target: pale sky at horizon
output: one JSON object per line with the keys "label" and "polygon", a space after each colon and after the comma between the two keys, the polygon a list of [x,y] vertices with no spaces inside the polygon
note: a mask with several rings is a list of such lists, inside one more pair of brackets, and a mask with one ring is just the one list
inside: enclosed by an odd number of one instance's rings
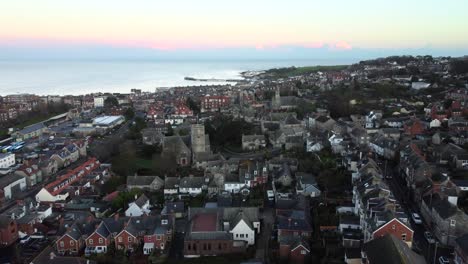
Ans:
{"label": "pale sky at horizon", "polygon": [[417,48],[440,49],[468,49],[468,44],[468,1],[460,0],[412,0],[408,1],[398,0],[330,0],[326,1],[310,0],[291,0],[287,1],[263,0],[238,0],[234,1],[196,0],[153,1],[147,0],[126,1],[120,0],[81,0],[77,1],[57,0],[15,0],[10,1],[2,0],[0,4],[0,46],[40,48],[58,45],[106,45],[116,47],[151,48],[162,50],[229,48],[240,48],[273,49],[284,46],[296,46],[306,48],[316,48],[326,46],[336,50],[371,49],[413,49]]}

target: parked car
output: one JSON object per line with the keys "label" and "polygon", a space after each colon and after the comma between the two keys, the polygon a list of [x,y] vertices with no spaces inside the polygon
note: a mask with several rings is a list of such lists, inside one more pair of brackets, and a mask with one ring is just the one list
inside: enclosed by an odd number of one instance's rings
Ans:
{"label": "parked car", "polygon": [[32,240],[33,239],[43,239],[45,238],[44,234],[40,232],[37,232],[31,235]]}
{"label": "parked car", "polygon": [[412,213],[412,218],[415,224],[422,224],[422,221],[420,216],[418,216],[420,215],[416,213]]}
{"label": "parked car", "polygon": [[440,256],[439,259],[439,264],[449,264],[450,262],[448,258],[444,256]]}
{"label": "parked car", "polygon": [[273,190],[267,190],[267,196],[269,201],[273,201],[274,199],[274,194]]}
{"label": "parked car", "polygon": [[435,243],[435,240],[433,236],[430,232],[426,231],[425,233],[424,231],[424,236],[428,242],[432,244]]}
{"label": "parked car", "polygon": [[26,236],[20,239],[20,244],[24,244],[28,242],[29,240],[30,242],[31,237],[30,236]]}

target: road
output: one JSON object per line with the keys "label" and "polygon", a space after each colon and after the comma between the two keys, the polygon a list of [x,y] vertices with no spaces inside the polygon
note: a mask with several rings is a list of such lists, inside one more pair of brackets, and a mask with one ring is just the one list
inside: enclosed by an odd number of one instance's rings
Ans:
{"label": "road", "polygon": [[[427,263],[438,263],[438,258],[441,256],[451,256],[453,249],[444,247],[438,244],[437,249],[435,243],[431,245],[424,236],[425,231],[432,230],[422,217],[423,224],[415,224],[410,215],[415,212],[421,216],[420,210],[414,201],[411,200],[411,192],[407,186],[405,181],[402,176],[397,165],[393,167],[389,162],[385,166],[385,161],[377,158],[376,160],[384,173],[386,182],[397,200],[410,218],[411,225],[414,232],[413,237],[413,249],[424,256],[426,259]],[[437,250],[436,256],[434,259],[434,252]]]}
{"label": "road", "polygon": [[269,244],[272,234],[273,227],[274,223],[273,210],[270,206],[264,208],[262,215],[263,223],[261,226],[261,230],[260,234],[257,238],[256,243],[256,250],[255,259],[263,260],[263,263],[269,263]]}

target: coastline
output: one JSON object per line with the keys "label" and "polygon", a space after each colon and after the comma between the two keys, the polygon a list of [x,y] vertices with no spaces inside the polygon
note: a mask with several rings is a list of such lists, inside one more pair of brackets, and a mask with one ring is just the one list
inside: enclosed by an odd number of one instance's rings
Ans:
{"label": "coastline", "polygon": [[[255,61],[189,62],[149,62],[141,63],[137,61],[93,62],[86,62],[80,61],[79,63],[62,61],[58,62],[0,62],[0,78],[2,82],[0,86],[0,95],[24,93],[33,93],[39,95],[82,95],[100,92],[107,93],[130,93],[130,89],[139,89],[146,92],[152,92],[162,88],[216,85],[234,84],[240,81],[247,81],[275,68],[301,67],[323,63],[323,61],[303,60],[298,61],[292,60],[273,60],[269,61]],[[196,81],[184,80],[186,76],[194,77]],[[341,62],[333,60],[326,64],[335,65]]]}

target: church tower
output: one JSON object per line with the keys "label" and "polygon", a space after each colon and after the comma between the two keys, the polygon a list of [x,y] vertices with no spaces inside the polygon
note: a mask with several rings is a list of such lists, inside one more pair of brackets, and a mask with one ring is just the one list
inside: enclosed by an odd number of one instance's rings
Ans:
{"label": "church tower", "polygon": [[281,99],[280,90],[278,86],[275,91],[275,95],[272,102],[272,107],[275,109],[279,109],[281,106]]}
{"label": "church tower", "polygon": [[193,124],[191,127],[191,138],[192,152],[195,153],[201,153],[206,151],[205,129],[203,124]]}

